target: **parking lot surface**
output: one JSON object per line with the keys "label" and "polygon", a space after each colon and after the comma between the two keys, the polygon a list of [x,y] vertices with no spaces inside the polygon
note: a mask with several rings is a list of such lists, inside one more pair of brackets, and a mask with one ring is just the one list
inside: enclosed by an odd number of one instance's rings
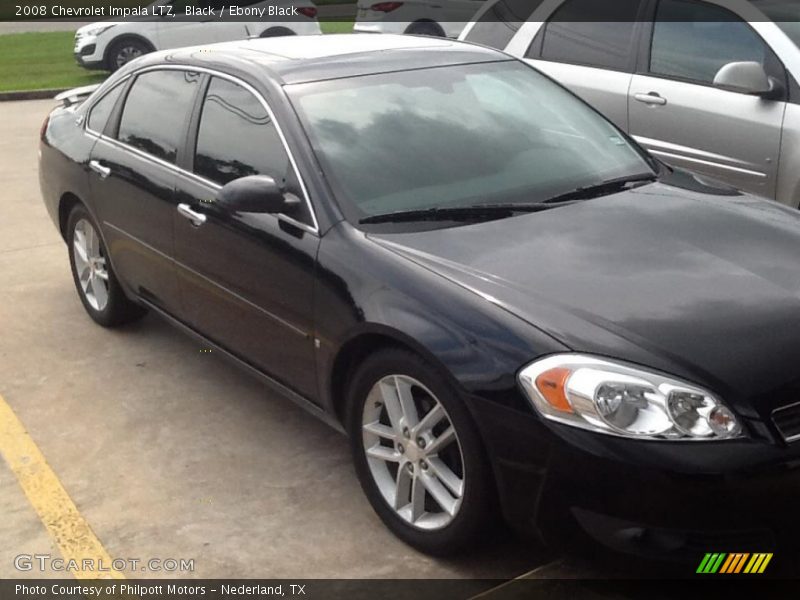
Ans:
{"label": "parking lot surface", "polygon": [[[422,578],[512,578],[546,564],[552,558],[533,542],[521,541],[501,530],[481,550],[454,561],[422,556],[393,537],[375,516],[357,484],[345,438],[268,389],[153,316],[119,330],[105,330],[87,317],[75,292],[69,271],[66,247],[47,216],[39,194],[37,176],[38,131],[52,101],[0,103],[3,118],[0,139],[0,179],[3,191],[0,218],[0,392],[110,557],[141,559],[194,559],[192,572],[124,572],[127,577]],[[64,576],[60,573],[17,572],[13,559],[17,554],[60,553],[50,534],[54,523],[44,523],[8,466],[0,460],[0,577]]]}

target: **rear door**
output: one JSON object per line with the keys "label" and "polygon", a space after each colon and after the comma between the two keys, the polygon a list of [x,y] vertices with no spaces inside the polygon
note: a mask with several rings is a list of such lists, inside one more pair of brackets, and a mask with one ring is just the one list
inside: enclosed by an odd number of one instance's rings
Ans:
{"label": "rear door", "polygon": [[[312,299],[315,262],[319,239],[310,205],[273,115],[261,97],[240,82],[213,75],[195,116],[188,145],[193,151],[177,181],[178,201],[191,211],[203,215],[204,223],[194,222],[176,210],[169,216],[175,228],[176,266],[188,324],[214,342],[307,398],[316,397]],[[256,174],[271,175],[286,191],[307,200],[301,212],[292,216],[233,212],[215,204],[221,186],[238,178]]]}
{"label": "rear door", "polygon": [[611,2],[599,2],[595,0],[565,0],[541,28],[526,53],[526,59],[539,69],[551,76],[584,99],[624,130],[628,129],[627,97],[636,61],[636,52],[638,37],[641,27],[637,21],[642,7],[642,0],[615,0]]}
{"label": "rear door", "polygon": [[[185,135],[189,115],[199,88],[200,75],[192,72],[172,70],[153,70],[138,75],[127,92],[120,116],[111,118],[94,147],[91,155],[90,188],[96,210],[117,275],[128,288],[170,313],[180,313],[180,298],[172,258],[174,240],[172,219],[176,204],[174,193],[177,163]],[[86,126],[91,128],[94,117],[92,113]]]}
{"label": "rear door", "polygon": [[488,0],[486,8],[477,15],[474,22],[467,25],[459,39],[474,43],[481,44],[504,51],[512,39],[526,22],[542,4],[544,0]]}
{"label": "rear door", "polygon": [[750,192],[774,198],[783,119],[786,106],[784,100],[771,100],[713,87],[713,80],[720,68],[731,62],[752,61],[761,63],[769,74],[786,86],[787,77],[784,67],[756,31],[732,12],[713,4],[692,0],[659,0],[649,53],[640,65],[640,73],[634,76],[629,95],[630,132],[652,152],[670,163],[719,178]]}

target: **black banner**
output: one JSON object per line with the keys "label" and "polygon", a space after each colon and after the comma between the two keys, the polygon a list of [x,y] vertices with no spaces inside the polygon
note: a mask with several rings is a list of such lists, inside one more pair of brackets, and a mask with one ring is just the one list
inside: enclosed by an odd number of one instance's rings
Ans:
{"label": "black banner", "polygon": [[516,579],[511,581],[415,579],[397,580],[257,580],[253,579],[225,580],[4,580],[0,581],[0,597],[4,600],[18,599],[37,600],[195,600],[266,600],[272,598],[315,600],[518,600],[534,598],[538,600],[566,600],[637,599],[658,600],[695,598],[742,597],[747,594],[755,598],[780,598],[796,596],[796,582],[788,580],[773,580],[755,576],[705,578],[696,576],[682,580],[580,580],[558,579]]}
{"label": "black banner", "polygon": [[149,2],[143,0],[5,0],[0,7],[0,21],[126,21],[130,20],[169,23],[184,21],[208,22],[213,21],[289,22],[316,19],[332,21],[354,21],[365,24],[396,23],[466,23],[476,20],[486,23],[502,23],[518,28],[527,20],[557,22],[607,22],[650,21],[657,17],[662,21],[718,22],[727,20],[764,21],[800,23],[800,3],[795,0],[715,0],[701,11],[685,0],[418,0],[412,2],[371,0],[318,0],[316,5],[310,0],[156,0]]}

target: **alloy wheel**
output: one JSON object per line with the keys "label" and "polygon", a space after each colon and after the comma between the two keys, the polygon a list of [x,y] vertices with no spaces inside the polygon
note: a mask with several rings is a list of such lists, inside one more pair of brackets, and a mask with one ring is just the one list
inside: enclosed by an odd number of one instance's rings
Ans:
{"label": "alloy wheel", "polygon": [[82,292],[90,306],[98,311],[104,310],[108,302],[109,295],[108,278],[108,272],[99,237],[91,223],[85,219],[81,219],[75,224],[72,246],[76,271]]}
{"label": "alloy wheel", "polygon": [[428,389],[415,379],[402,375],[390,375],[379,380],[372,388],[365,402],[362,421],[362,439],[369,470],[383,498],[399,517],[413,527],[424,530],[434,530],[444,528],[452,522],[461,507],[465,482],[464,461],[460,443],[452,422],[444,407]]}
{"label": "alloy wheel", "polygon": [[119,49],[115,56],[116,67],[119,68],[123,66],[132,60],[141,56],[143,53],[140,48],[130,45],[132,46],[125,46]]}

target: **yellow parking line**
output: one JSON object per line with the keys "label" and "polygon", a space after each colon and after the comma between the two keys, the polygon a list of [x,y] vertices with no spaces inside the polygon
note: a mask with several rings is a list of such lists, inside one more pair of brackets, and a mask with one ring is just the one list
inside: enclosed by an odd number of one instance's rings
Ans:
{"label": "yellow parking line", "polygon": [[[69,570],[77,579],[115,578],[124,579],[123,573],[111,569],[111,558],[86,522],[50,467],[41,452],[11,408],[0,395],[0,453],[17,478],[22,489],[60,550],[66,564],[75,564],[78,568]],[[84,559],[90,559],[95,566],[102,564],[109,571],[83,570]]]}

